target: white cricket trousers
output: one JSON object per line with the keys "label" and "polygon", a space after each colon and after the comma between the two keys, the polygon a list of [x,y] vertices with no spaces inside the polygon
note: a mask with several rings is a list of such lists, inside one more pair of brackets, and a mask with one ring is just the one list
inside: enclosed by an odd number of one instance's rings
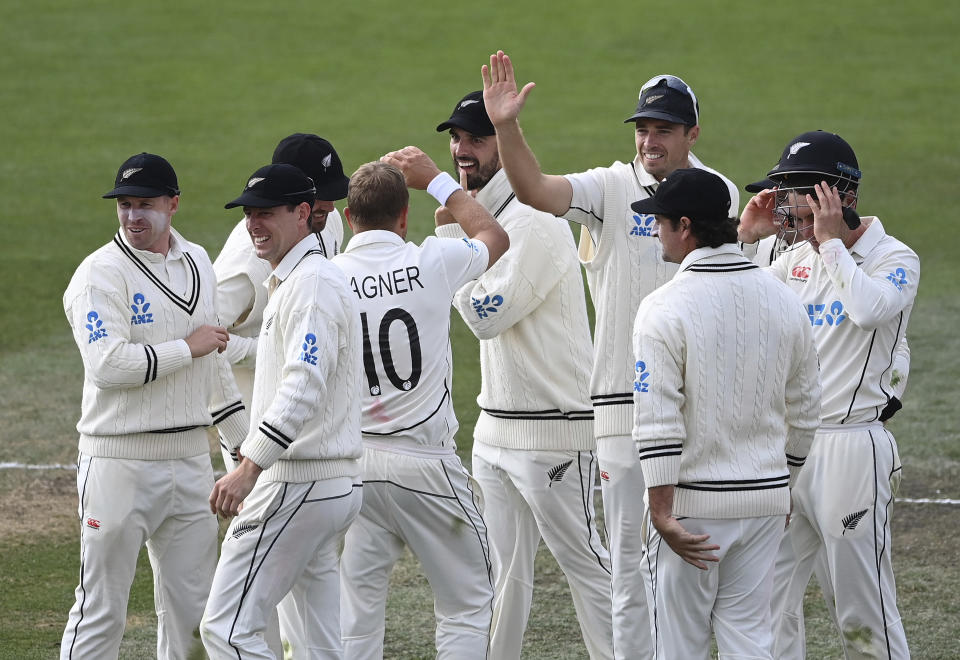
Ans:
{"label": "white cricket trousers", "polygon": [[302,483],[272,482],[258,483],[244,502],[244,508],[228,527],[200,630],[205,648],[212,659],[275,660],[264,638],[264,630],[277,605],[288,592],[292,594],[304,623],[305,641],[296,658],[325,659],[342,659],[339,610],[339,551],[347,528],[357,515],[361,505],[361,486],[348,477],[332,479]]}
{"label": "white cricket trousers", "polygon": [[155,609],[158,617],[157,654],[158,659],[186,659],[197,646],[194,636],[206,602],[216,562],[217,519],[209,510],[208,498],[214,482],[210,459],[207,454],[184,459],[144,460],[92,457],[81,454],[78,461],[79,514],[81,523],[81,556],[80,579],[61,644],[60,659],[80,660],[117,658],[126,620],[127,606],[140,549],[146,543],[153,572]]}
{"label": "white cricket trousers", "polygon": [[818,552],[823,552],[828,576],[823,589],[834,594],[836,619],[847,659],[874,658],[897,660],[909,658],[909,651],[896,601],[896,588],[892,565],[891,521],[893,501],[901,476],[901,465],[894,437],[879,423],[846,426],[820,426],[793,490],[793,515],[778,556],[776,574],[777,596],[771,606],[776,633],[775,654],[779,659],[805,658],[802,620],[795,614],[802,609],[802,602]]}
{"label": "white cricket trousers", "polygon": [[714,554],[720,558],[719,563],[707,562],[708,570],[704,571],[686,562],[669,547],[651,524],[644,570],[652,588],[655,644],[657,660],[704,660],[710,657],[710,636],[712,627],[721,660],[772,659],[773,631],[769,615],[776,552],[784,533],[785,515],[730,519],[677,518],[690,534],[710,534],[709,542],[721,546]]}
{"label": "white cricket trousers", "polygon": [[532,600],[535,557],[541,536],[567,578],[586,649],[593,660],[612,658],[611,579],[608,554],[596,531],[593,492],[596,481],[596,460],[593,451],[556,451],[508,449],[475,441],[473,448],[473,470],[482,492],[494,571],[495,591],[490,650],[490,659],[507,660],[519,658]]}
{"label": "white cricket trousers", "polygon": [[631,436],[597,437],[597,456],[599,467],[604,519],[612,571],[612,616],[614,657],[618,660],[648,660],[654,656],[651,616],[643,573],[640,568],[644,557],[643,525],[646,513],[645,484],[636,445]]}
{"label": "white cricket trousers", "polygon": [[424,450],[416,455],[366,448],[363,456],[364,496],[360,515],[347,532],[341,564],[341,608],[342,632],[345,660],[370,660],[383,658],[385,610],[390,575],[405,546],[418,558],[434,594],[437,658],[448,660],[486,660],[493,599],[492,569],[489,557],[486,527],[477,504],[471,477],[453,450]]}

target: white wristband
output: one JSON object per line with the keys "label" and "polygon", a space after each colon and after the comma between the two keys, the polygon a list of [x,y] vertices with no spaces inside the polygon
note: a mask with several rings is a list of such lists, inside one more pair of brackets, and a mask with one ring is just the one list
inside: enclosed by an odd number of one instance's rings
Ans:
{"label": "white wristband", "polygon": [[455,192],[462,189],[460,185],[449,173],[441,172],[433,178],[427,187],[427,192],[437,200],[440,205],[445,205],[448,198]]}

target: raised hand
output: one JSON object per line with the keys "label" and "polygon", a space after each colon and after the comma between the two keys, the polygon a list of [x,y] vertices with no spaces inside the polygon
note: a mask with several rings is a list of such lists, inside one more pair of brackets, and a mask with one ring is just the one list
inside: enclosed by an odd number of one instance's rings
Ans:
{"label": "raised hand", "polygon": [[391,152],[381,157],[380,161],[393,165],[402,171],[408,187],[420,190],[425,190],[430,182],[440,171],[438,167],[426,153],[414,146],[407,146],[400,150]]}
{"label": "raised hand", "polygon": [[741,214],[738,230],[738,240],[744,243],[754,243],[763,238],[778,233],[779,225],[774,215],[775,201],[775,191],[767,188],[751,198]]}
{"label": "raised hand", "polygon": [[513,67],[509,57],[502,50],[490,56],[490,64],[482,66],[481,71],[484,102],[488,116],[495,126],[516,121],[524,105],[529,94],[535,86],[535,82],[528,82],[518,93]]}

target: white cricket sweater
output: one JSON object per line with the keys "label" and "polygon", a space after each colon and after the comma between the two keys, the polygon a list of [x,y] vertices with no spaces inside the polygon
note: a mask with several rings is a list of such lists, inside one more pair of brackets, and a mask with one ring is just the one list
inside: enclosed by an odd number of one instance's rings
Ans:
{"label": "white cricket sweater", "polygon": [[819,422],[820,391],[817,358],[809,325],[794,293],[746,259],[734,243],[715,248],[700,248],[686,255],[675,278],[645,298],[638,311],[633,335],[635,420],[633,431],[647,488],[675,484],[673,515],[703,518],[737,518],[786,514],[789,510],[789,486],[804,462]]}
{"label": "white cricket sweater", "polygon": [[[635,214],[630,207],[633,202],[652,197],[659,182],[635,161],[625,164],[617,161],[609,167],[595,168],[582,173],[565,175],[573,187],[571,206],[564,218],[582,225],[579,250],[595,308],[595,359],[591,380],[591,390],[595,416],[595,433],[597,437],[630,435],[632,425],[632,387],[633,377],[630,338],[638,306],[644,297],[670,279],[677,270],[676,264],[663,262],[660,241],[652,234],[655,216]],[[739,208],[739,194],[735,185],[719,173],[705,166],[691,152],[688,165],[712,172],[724,179],[730,192],[733,208]]]}
{"label": "white cricket sweater", "polygon": [[[264,282],[269,276],[272,269],[268,262],[257,257],[243,218],[233,229],[213,264],[217,279],[217,301],[220,320],[232,336],[225,353],[233,368],[233,372],[245,404],[249,406],[252,396],[257,339],[268,297]],[[343,223],[335,208],[328,215],[324,230],[316,235],[320,249],[328,259],[338,254],[343,238]]]}
{"label": "white cricket sweater", "polygon": [[[572,235],[566,222],[520,203],[514,196],[504,171],[500,170],[479,193],[476,199],[495,216],[510,238],[510,248],[483,276],[458,291],[453,303],[472,332],[480,339],[482,383],[478,401],[481,411],[475,427],[474,441],[496,446],[535,450],[589,450],[595,447],[589,384],[592,347],[581,275]],[[462,235],[459,225],[438,226],[437,235],[453,236]]]}
{"label": "white cricket sweater", "polygon": [[341,271],[324,257],[317,245],[315,235],[311,234],[292,247],[270,275],[279,282],[264,311],[264,320],[259,334],[250,433],[240,448],[242,454],[264,469],[259,481],[304,482],[345,476],[353,478],[360,474],[359,461],[361,454],[359,391],[361,372],[362,341],[359,312],[354,295]]}
{"label": "white cricket sweater", "polygon": [[204,249],[171,230],[171,246],[167,255],[131,248],[119,230],[112,241],[85,258],[74,274],[63,296],[64,309],[85,365],[81,418],[77,425],[80,452],[92,456],[154,460],[185,458],[210,452],[205,428],[215,422],[223,436],[239,443],[245,435],[249,421],[225,357],[216,352],[194,359],[184,339],[201,325],[217,325],[215,283],[212,267]]}
{"label": "white cricket sweater", "polygon": [[807,243],[782,255],[773,262],[769,270],[800,297],[819,352],[823,390],[822,423],[827,424],[855,424],[875,421],[890,399],[905,382],[905,378],[894,379],[891,375],[906,348],[902,344],[919,283],[920,265],[917,255],[906,245],[886,233],[878,217],[865,216],[861,220],[869,226],[849,251],[838,238],[821,244],[819,254]]}

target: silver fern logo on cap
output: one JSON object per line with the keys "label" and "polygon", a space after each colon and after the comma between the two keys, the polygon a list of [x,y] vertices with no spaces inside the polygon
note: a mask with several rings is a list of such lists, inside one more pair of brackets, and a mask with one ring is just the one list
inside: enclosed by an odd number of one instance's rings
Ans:
{"label": "silver fern logo on cap", "polygon": [[130,168],[125,170],[124,170],[121,176],[121,179],[124,180],[141,171],[144,168]]}

